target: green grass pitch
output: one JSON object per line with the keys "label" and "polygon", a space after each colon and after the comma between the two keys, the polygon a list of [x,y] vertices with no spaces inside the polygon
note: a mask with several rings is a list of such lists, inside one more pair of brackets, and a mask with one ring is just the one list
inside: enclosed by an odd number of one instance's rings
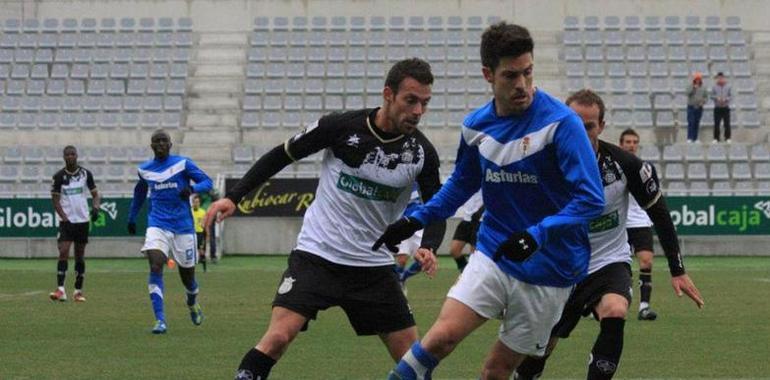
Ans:
{"label": "green grass pitch", "polygon": [[[80,304],[51,302],[47,294],[55,288],[55,260],[0,260],[0,379],[231,379],[243,353],[261,336],[269,319],[270,302],[286,263],[285,256],[267,257],[227,257],[217,265],[209,265],[209,273],[198,272],[202,304],[206,318],[202,326],[192,326],[184,302],[184,292],[176,271],[166,271],[166,310],[169,328],[167,336],[150,335],[153,319],[146,285],[147,263],[138,259],[89,259],[85,287],[88,303]],[[660,318],[653,322],[636,321],[637,299],[634,303],[626,326],[625,349],[616,379],[770,379],[770,258],[690,257],[686,262],[690,274],[706,299],[705,309],[699,311],[688,298],[677,299],[671,290],[665,260],[658,257],[653,275],[653,304]],[[383,379],[393,364],[377,337],[356,338],[342,312],[337,308],[322,312],[307,332],[301,334],[273,370],[271,379]],[[562,341],[546,369],[546,379],[584,379],[586,359],[598,331],[598,323],[584,318],[570,339]],[[436,369],[435,379],[476,379],[487,350],[496,337],[498,323],[492,320],[468,338]],[[447,290],[458,275],[452,260],[443,258],[438,278],[415,277],[408,282],[409,296],[421,332],[425,332],[436,317]],[[71,263],[67,281],[67,293],[71,298],[74,276]]]}

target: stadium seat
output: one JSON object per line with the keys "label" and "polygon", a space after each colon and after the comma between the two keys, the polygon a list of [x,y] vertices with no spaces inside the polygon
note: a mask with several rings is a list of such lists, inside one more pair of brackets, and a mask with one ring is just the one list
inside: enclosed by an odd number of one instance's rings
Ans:
{"label": "stadium seat", "polygon": [[665,193],[669,196],[682,196],[687,195],[687,188],[685,183],[681,181],[666,181],[667,185]]}
{"label": "stadium seat", "polygon": [[727,180],[730,178],[730,174],[728,171],[728,167],[726,163],[721,162],[711,163],[709,170],[709,179],[714,180]]}
{"label": "stadium seat", "polygon": [[691,181],[688,190],[689,195],[694,196],[707,196],[711,193],[707,182],[703,181]]}
{"label": "stadium seat", "polygon": [[756,179],[760,179],[765,180],[770,179],[770,163],[765,162],[762,162],[754,164],[754,178]]}
{"label": "stadium seat", "polygon": [[[685,172],[683,164],[679,163],[668,163],[665,167],[663,178],[667,180],[683,180],[685,177]],[[703,177],[705,178],[705,167]]]}

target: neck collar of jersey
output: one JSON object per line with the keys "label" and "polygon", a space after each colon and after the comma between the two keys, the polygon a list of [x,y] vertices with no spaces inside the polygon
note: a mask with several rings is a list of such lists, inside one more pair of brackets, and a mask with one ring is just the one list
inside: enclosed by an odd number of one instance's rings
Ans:
{"label": "neck collar of jersey", "polygon": [[370,113],[366,120],[367,126],[373,135],[382,143],[389,143],[397,141],[403,138],[405,136],[402,134],[394,134],[383,131],[376,126],[375,121],[377,112],[381,109],[377,107]]}
{"label": "neck collar of jersey", "polygon": [[73,171],[69,171],[67,168],[67,166],[64,167],[64,171],[68,174],[70,175],[74,175],[78,173],[80,169],[80,166],[78,165],[76,165],[74,170]]}

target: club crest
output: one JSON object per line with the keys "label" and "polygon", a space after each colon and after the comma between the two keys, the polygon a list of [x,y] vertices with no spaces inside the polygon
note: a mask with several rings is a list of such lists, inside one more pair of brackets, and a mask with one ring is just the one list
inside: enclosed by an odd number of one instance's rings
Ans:
{"label": "club crest", "polygon": [[293,284],[296,280],[291,277],[285,277],[282,282],[278,289],[278,294],[285,294],[289,292],[292,288]]}

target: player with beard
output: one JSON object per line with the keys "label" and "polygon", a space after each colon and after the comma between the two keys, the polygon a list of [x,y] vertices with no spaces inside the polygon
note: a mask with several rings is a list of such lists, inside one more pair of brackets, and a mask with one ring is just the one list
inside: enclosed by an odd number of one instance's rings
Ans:
{"label": "player with beard", "polygon": [[[631,261],[625,224],[629,205],[629,193],[640,204],[654,223],[668,262],[673,289],[678,296],[685,294],[694,301],[699,308],[703,306],[704,302],[698,290],[685,271],[678,244],[677,234],[665,202],[654,167],[614,145],[602,141],[598,138],[605,126],[604,117],[605,107],[601,98],[590,90],[581,90],[569,97],[566,102],[582,119],[596,155],[604,189],[606,205],[601,217],[594,219],[589,225],[589,237],[591,245],[591,256],[587,278],[578,284],[567,302],[560,320],[553,328],[546,355],[541,357],[530,356],[516,369],[515,380],[534,380],[540,377],[548,357],[555,347],[559,338],[567,338],[583,316],[592,313],[599,322],[600,330],[589,357],[587,380],[607,380],[613,377],[619,365],[622,352],[625,320],[631,299]],[[499,362],[488,362],[487,367],[505,367]]]}
{"label": "player with beard", "polygon": [[[315,200],[305,213],[303,224],[274,299],[269,326],[257,345],[246,353],[239,366],[236,379],[267,379],[270,371],[294,339],[320,311],[335,306],[342,307],[357,335],[378,335],[394,360],[400,358],[417,338],[414,318],[400,287],[394,268],[394,257],[386,248],[370,251],[370,245],[388,225],[402,216],[416,182],[423,201],[427,201],[440,188],[439,161],[435,148],[416,127],[427,110],[433,79],[429,64],[417,58],[398,61],[389,71],[382,94],[382,107],[329,114],[312,123],[303,131],[261,157],[223,199],[213,203],[207,212],[205,224],[209,227],[215,218],[219,221],[233,214],[240,199],[291,163],[323,150],[322,168]],[[414,258],[421,263],[423,271],[430,275],[435,272],[437,264],[434,254],[444,234],[445,223],[438,223],[425,228],[421,246]]]}

